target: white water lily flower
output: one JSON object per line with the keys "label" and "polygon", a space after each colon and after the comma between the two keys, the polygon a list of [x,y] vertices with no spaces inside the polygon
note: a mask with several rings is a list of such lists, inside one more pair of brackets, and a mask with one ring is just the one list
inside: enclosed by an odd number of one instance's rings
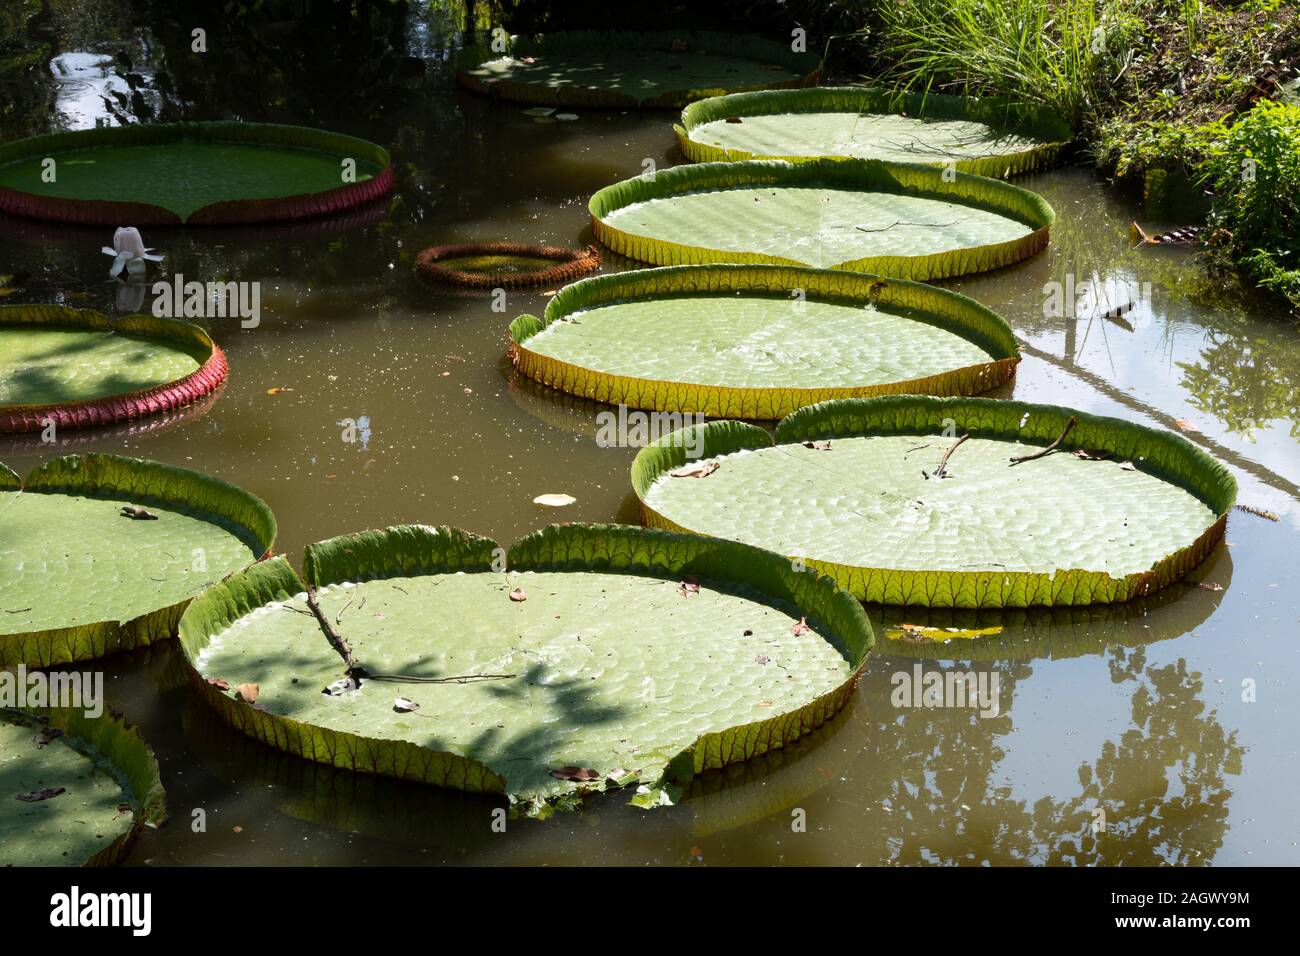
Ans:
{"label": "white water lily flower", "polygon": [[129,275],[136,276],[145,274],[146,268],[146,261],[161,262],[164,258],[160,255],[153,254],[153,250],[146,248],[139,230],[134,227],[120,227],[114,232],[112,248],[103,246],[101,252],[115,259],[110,271],[110,277],[118,277],[125,268]]}

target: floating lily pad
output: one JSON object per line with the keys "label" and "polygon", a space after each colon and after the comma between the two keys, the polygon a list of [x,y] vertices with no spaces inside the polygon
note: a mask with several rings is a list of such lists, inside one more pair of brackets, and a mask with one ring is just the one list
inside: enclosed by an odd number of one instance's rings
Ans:
{"label": "floating lily pad", "polygon": [[[0,145],[0,211],[33,218],[98,225],[139,225],[242,223],[300,219],[337,213],[388,193],[394,181],[387,151],[368,141],[322,130],[266,124],[218,122],[185,124],[143,124],[53,133]],[[51,180],[47,159],[54,162]]]}
{"label": "floating lily pad", "polygon": [[948,277],[1002,267],[1035,254],[1047,246],[1054,213],[1043,197],[1003,182],[959,172],[875,160],[820,160],[795,164],[779,161],[689,164],[620,182],[596,192],[589,204],[595,236],[614,251],[633,259],[660,265],[713,262],[772,263],[865,272],[918,280]]}
{"label": "floating lily pad", "polygon": [[0,465],[0,515],[4,532],[0,542],[0,665],[20,663],[43,666],[90,659],[171,637],[185,605],[209,585],[266,554],[274,541],[276,526],[269,508],[259,498],[213,477],[164,464],[109,455],[95,454],[54,459],[33,471],[25,480]]}
{"label": "floating lily pad", "polygon": [[587,279],[566,287],[550,300],[543,318],[523,315],[510,324],[512,361],[522,372],[548,385],[589,399],[646,409],[759,419],[779,418],[797,408],[828,399],[898,393],[975,394],[1007,382],[1019,359],[1013,332],[999,316],[969,298],[928,285],[861,274],[763,265],[705,265],[627,272]]}
{"label": "floating lily pad", "polygon": [[155,757],[137,733],[112,716],[88,717],[81,711],[50,709],[30,712],[0,709],[0,866],[111,866],[125,857],[144,825],[161,823],[166,814],[164,794]]}
{"label": "floating lily pad", "polygon": [[0,434],[44,430],[52,420],[57,429],[101,425],[172,411],[211,394],[225,379],[228,371],[225,355],[202,328],[177,320],[138,315],[113,320],[95,311],[48,306],[0,306]]}
{"label": "floating lily pad", "polygon": [[457,80],[471,90],[513,101],[558,106],[678,108],[694,100],[730,92],[800,86],[816,82],[822,62],[816,54],[792,52],[789,44],[723,33],[573,31],[550,33],[538,38],[511,37],[505,51],[479,46],[466,48],[459,57]]}
{"label": "floating lily pad", "polygon": [[[283,558],[260,563],[216,586],[188,608],[178,631],[201,693],[230,725],[281,749],[336,766],[468,790],[505,793],[536,808],[583,791],[636,781],[657,799],[668,784],[787,744],[830,718],[847,701],[873,637],[861,607],[821,576],[796,573],[782,557],[731,543],[619,526],[562,525],[529,536],[511,548],[505,572],[493,541],[449,529],[408,526],[342,537],[307,547],[303,583]],[[256,684],[256,706],[237,690]]]}
{"label": "floating lily pad", "polygon": [[799,161],[820,157],[872,159],[943,166],[999,179],[1052,165],[1073,133],[1065,122],[1044,108],[995,99],[887,91],[873,88],[818,88],[748,93],[707,99],[688,105],[675,129],[680,147],[692,162],[776,159]]}
{"label": "floating lily pad", "polygon": [[[774,438],[762,429],[732,421],[709,422],[688,440],[670,434],[639,452],[632,469],[633,482],[646,523],[741,541],[799,558],[863,600],[892,604],[980,607],[1079,604],[1126,601],[1158,590],[1197,567],[1220,541],[1237,488],[1227,468],[1178,435],[1057,407],[985,399],[894,396],[829,402],[802,409],[781,421]],[[718,468],[704,478],[676,478],[689,446]],[[1055,451],[1017,464],[1010,459],[1043,451],[1065,433]]]}
{"label": "floating lily pad", "polygon": [[437,246],[425,249],[417,256],[415,268],[421,275],[433,281],[475,288],[516,287],[563,284],[595,270],[601,265],[599,251],[591,246],[581,250],[559,247],[500,242]]}

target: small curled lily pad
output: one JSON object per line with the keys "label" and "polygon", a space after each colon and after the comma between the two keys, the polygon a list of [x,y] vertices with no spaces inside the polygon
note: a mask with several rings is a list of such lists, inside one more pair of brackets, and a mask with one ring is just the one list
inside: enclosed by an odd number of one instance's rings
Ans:
{"label": "small curled lily pad", "polygon": [[[276,525],[269,508],[257,497],[213,477],[164,464],[109,455],[95,454],[52,459],[23,480],[0,465],[0,582],[0,666],[18,663],[41,666],[91,659],[170,637],[186,604],[209,585],[266,554],[274,541]],[[132,512],[152,514],[153,519],[139,519]]]}
{"label": "small curled lily pad", "polygon": [[[1199,565],[1220,542],[1237,487],[1227,468],[1177,434],[1051,406],[985,399],[893,396],[828,402],[801,409],[779,423],[775,434],[735,421],[709,422],[688,437],[673,433],[642,449],[632,467],[633,484],[647,524],[739,541],[787,554],[828,575],[860,599],[888,604],[975,607],[1073,605],[1125,601],[1159,590]],[[683,482],[670,478],[690,447],[721,466],[705,481]],[[1077,448],[1106,451],[1106,458],[1075,456]],[[828,451],[806,447],[809,441],[830,440]]]}
{"label": "small curled lily pad", "polygon": [[[218,584],[188,608],[178,631],[200,695],[232,726],[280,749],[336,766],[467,790],[506,794],[530,807],[545,807],[615,777],[661,791],[701,773],[783,746],[829,719],[846,701],[874,638],[862,608],[823,577],[796,572],[783,557],[732,543],[621,526],[561,525],[528,536],[509,550],[507,572],[497,571],[495,542],[455,530],[407,526],[337,538],[307,547],[302,580],[282,558],[261,562]],[[261,688],[256,708],[212,683],[218,677],[229,686],[254,682]],[[321,692],[344,674],[358,685],[345,696]],[[393,708],[395,696],[418,702],[419,710]],[[683,601],[684,580],[695,581],[699,589]],[[515,589],[526,592],[527,601],[509,599]]]}
{"label": "small curled lily pad", "polygon": [[0,866],[107,866],[122,861],[145,825],[160,823],[166,817],[165,798],[155,757],[137,733],[112,716],[87,717],[82,711],[62,709],[24,711],[0,709]]}
{"label": "small curled lily pad", "polygon": [[583,280],[565,288],[550,301],[542,318],[525,315],[511,323],[510,357],[520,372],[553,387],[597,401],[650,410],[773,420],[805,405],[829,399],[899,393],[974,394],[1006,383],[1020,359],[1013,332],[1003,319],[967,297],[919,283],[847,272],[764,265],[700,265],[625,272]]}
{"label": "small curled lily pad", "polygon": [[112,320],[98,312],[48,305],[31,306],[0,306],[0,434],[44,430],[52,425],[55,439],[59,429],[104,425],[172,411],[202,399],[224,383],[228,368],[224,353],[201,327],[172,319],[138,315]]}
{"label": "small curled lily pad", "polygon": [[682,152],[694,162],[778,159],[798,162],[822,157],[872,159],[942,166],[1000,179],[1054,164],[1073,133],[1062,119],[1044,108],[999,98],[964,97],[933,93],[905,93],[869,87],[815,87],[806,89],[744,93],[701,100],[686,107],[675,130]]}
{"label": "small curled lily pad", "polygon": [[853,159],[800,162],[772,161],[721,162],[679,166],[616,183],[597,192],[589,203],[594,233],[600,242],[627,258],[658,265],[717,262],[768,263],[854,271],[918,280],[952,277],[1006,266],[1038,253],[1047,246],[1054,212],[1042,197],[999,180],[917,165]]}
{"label": "small curled lily pad", "polygon": [[417,256],[415,267],[419,274],[435,282],[471,288],[554,286],[568,282],[598,269],[601,261],[598,250],[590,246],[581,250],[550,246],[502,242],[488,242],[438,246],[425,249]]}

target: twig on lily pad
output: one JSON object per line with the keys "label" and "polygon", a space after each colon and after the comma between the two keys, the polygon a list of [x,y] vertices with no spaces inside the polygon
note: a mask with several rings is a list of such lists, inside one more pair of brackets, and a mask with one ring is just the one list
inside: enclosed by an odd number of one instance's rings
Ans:
{"label": "twig on lily pad", "polygon": [[307,603],[322,630],[332,646],[340,655],[343,659],[350,676],[357,670],[357,664],[353,656],[352,649],[348,643],[330,622],[321,607],[317,598],[317,592],[310,588],[307,592]]}
{"label": "twig on lily pad", "polygon": [[1013,465],[1042,458],[1057,449],[1077,423],[1077,417],[1070,416],[1062,431],[1052,443],[1039,451],[1028,455],[1011,457],[1009,462]]}

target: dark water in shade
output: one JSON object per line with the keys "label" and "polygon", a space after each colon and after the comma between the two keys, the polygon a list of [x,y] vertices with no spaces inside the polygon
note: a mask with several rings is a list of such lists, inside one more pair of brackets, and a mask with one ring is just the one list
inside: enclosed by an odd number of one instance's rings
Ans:
{"label": "dark water in shade", "polygon": [[[566,863],[863,864],[1023,862],[1294,864],[1299,861],[1297,721],[1300,705],[1300,332],[1278,307],[1205,276],[1178,250],[1130,250],[1125,232],[1136,211],[1087,169],[1065,168],[1018,181],[1046,196],[1060,216],[1049,252],[1008,270],[951,284],[1005,314],[1021,338],[1026,359],[1004,396],[1063,404],[1167,428],[1191,424],[1188,437],[1233,467],[1243,502],[1279,513],[1277,524],[1235,511],[1223,547],[1197,576],[1223,592],[1181,584],[1138,606],[973,618],[934,614],[933,624],[1007,625],[978,661],[923,661],[925,670],[959,667],[999,675],[1002,709],[996,718],[957,709],[899,710],[890,705],[891,675],[914,668],[913,658],[874,655],[851,707],[823,731],[768,759],[702,778],[683,805],[646,814],[611,796],[545,822],[513,821],[504,835],[489,829],[494,801],[341,772],[283,756],[220,726],[186,689],[170,645],[107,661],[109,701],[141,726],[160,760],[173,820],[135,848],[132,864]],[[508,543],[552,520],[635,521],[627,472],[635,450],[597,447],[594,406],[515,379],[504,357],[508,320],[546,305],[542,294],[512,291],[503,314],[485,296],[438,293],[412,275],[412,258],[427,244],[499,240],[579,245],[590,241],[585,201],[598,188],[641,171],[645,157],[662,167],[678,161],[667,114],[581,113],[578,122],[544,123],[455,89],[436,61],[447,37],[438,17],[406,18],[398,7],[348,39],[356,50],[379,50],[341,79],[327,23],[313,39],[269,29],[219,48],[226,69],[267,55],[261,44],[320,44],[319,59],[285,54],[243,87],[185,54],[185,17],[159,9],[153,22],[128,3],[95,4],[96,30],[78,27],[78,3],[56,3],[39,58],[111,56],[128,48],[148,117],[238,118],[322,125],[390,145],[400,181],[391,200],[337,222],[248,230],[154,230],[144,238],[166,255],[161,276],[262,282],[262,324],[254,330],[216,319],[211,330],[230,356],[231,378],[219,398],[168,420],[73,437],[65,450],[122,452],[204,470],[262,495],[280,520],[278,550],[298,562],[303,544],[344,532],[414,521],[461,526]],[[0,224],[0,272],[30,275],[8,302],[52,301],[113,311],[118,289],[106,282],[105,232],[8,220]],[[5,137],[136,112],[99,88],[129,83],[112,63],[81,87],[46,70],[5,121]],[[1140,299],[1123,321],[1043,316],[1045,282],[1099,278],[1118,300]],[[23,474],[53,453],[18,441],[0,445],[0,459]],[[578,502],[560,513],[531,504],[541,492],[569,492]],[[369,418],[368,443],[343,443],[341,421]],[[193,809],[207,811],[207,833],[191,832]],[[1242,702],[1242,680],[1256,682],[1257,701]],[[804,812],[807,833],[791,832],[796,809]],[[1094,834],[1095,809],[1104,809],[1107,832]],[[924,611],[889,617],[927,624]]]}

